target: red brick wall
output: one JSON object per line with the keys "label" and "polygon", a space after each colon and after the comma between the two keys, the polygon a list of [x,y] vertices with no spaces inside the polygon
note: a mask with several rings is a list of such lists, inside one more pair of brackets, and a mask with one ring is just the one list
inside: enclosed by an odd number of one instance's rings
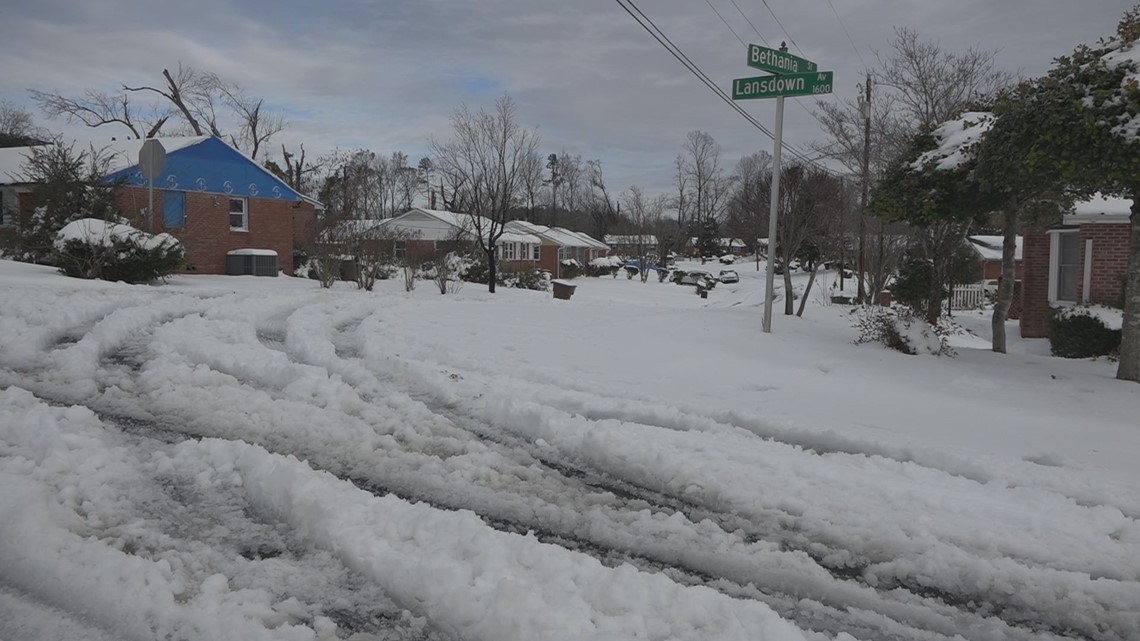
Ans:
{"label": "red brick wall", "polygon": [[[286,274],[293,274],[292,258],[295,236],[303,237],[307,230],[303,229],[295,231],[294,222],[299,218],[303,221],[315,219],[314,207],[309,203],[274,199],[247,197],[248,219],[248,231],[232,231],[229,225],[229,195],[185,191],[185,228],[165,230],[162,226],[162,190],[154,190],[155,231],[167,231],[180,240],[186,248],[191,271],[206,274],[225,274],[227,251],[244,248],[269,249],[277,252],[279,264]],[[147,202],[146,188],[126,187],[119,192],[119,201],[124,213],[141,228]]]}
{"label": "red brick wall", "polygon": [[1023,236],[1023,272],[1021,282],[1021,311],[1019,323],[1022,338],[1042,338],[1047,336],[1046,318],[1049,310],[1048,293],[1048,282],[1050,247],[1050,239],[1047,233],[1026,231]]}
{"label": "red brick wall", "polygon": [[[1000,278],[1002,270],[1002,262],[999,258],[998,260],[982,260],[983,272],[983,279],[996,279]],[[1014,264],[1014,270],[1015,280],[1020,280],[1023,272],[1022,261],[1016,260]]]}
{"label": "red brick wall", "polygon": [[[1090,279],[1089,302],[1118,305],[1123,297],[1124,285],[1123,276],[1126,272],[1129,254],[1130,226],[1126,224],[1091,223],[1080,225],[1080,263],[1082,270],[1077,286],[1077,296],[1080,301],[1084,296],[1083,266],[1085,262],[1085,240],[1093,240],[1093,252]],[[1023,257],[1021,336],[1028,338],[1047,337],[1046,317],[1049,311],[1048,290],[1050,239],[1046,233],[1026,233]]]}
{"label": "red brick wall", "polygon": [[[1085,241],[1091,239],[1093,243],[1093,251],[1089,300],[1093,303],[1119,305],[1123,297],[1124,287],[1123,277],[1127,270],[1130,235],[1130,224],[1086,224],[1080,226],[1081,246],[1081,264],[1084,264]],[[1078,297],[1083,297],[1083,277],[1078,284]]]}

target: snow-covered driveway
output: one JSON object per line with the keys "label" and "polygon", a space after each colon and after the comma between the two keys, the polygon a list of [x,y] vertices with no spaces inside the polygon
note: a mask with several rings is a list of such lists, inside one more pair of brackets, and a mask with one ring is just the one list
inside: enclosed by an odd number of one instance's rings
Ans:
{"label": "snow-covered driveway", "polygon": [[[633,351],[600,338],[614,359],[592,371],[535,353],[541,344],[591,339],[550,322],[556,303],[536,294],[509,291],[495,299],[466,290],[458,297],[314,290],[307,282],[272,290],[69,285],[40,276],[3,281],[0,335],[0,639],[48,638],[201,639],[672,639],[951,639],[1140,639],[1140,494],[1132,487],[1095,482],[1078,470],[954,454],[813,431],[646,385],[631,393]],[[697,306],[690,295],[639,317],[645,332],[664,335]],[[487,322],[494,323],[495,358],[488,357]]]}

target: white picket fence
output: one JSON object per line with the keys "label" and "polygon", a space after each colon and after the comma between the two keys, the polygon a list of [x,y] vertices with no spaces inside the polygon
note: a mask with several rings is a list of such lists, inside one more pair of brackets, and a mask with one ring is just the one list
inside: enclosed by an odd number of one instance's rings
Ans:
{"label": "white picket fence", "polygon": [[981,308],[985,302],[985,287],[983,282],[973,284],[957,285],[953,288],[952,305],[953,309],[974,309]]}

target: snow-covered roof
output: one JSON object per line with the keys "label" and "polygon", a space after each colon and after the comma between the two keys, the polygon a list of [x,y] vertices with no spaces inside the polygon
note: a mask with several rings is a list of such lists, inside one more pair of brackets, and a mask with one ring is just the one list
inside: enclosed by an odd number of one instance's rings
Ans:
{"label": "snow-covered roof", "polygon": [[1131,214],[1132,201],[1129,199],[1108,197],[1098,194],[1088,200],[1075,203],[1073,212],[1064,217],[1065,223],[1092,222],[1125,222]]}
{"label": "snow-covered roof", "polygon": [[587,245],[596,249],[609,249],[609,247],[606,243],[602,242],[583,232],[566,230],[588,243]]}
{"label": "snow-covered roof", "polygon": [[[116,141],[84,143],[74,141],[66,144],[73,144],[76,152],[89,152],[93,149],[110,160],[108,174],[137,165],[139,152],[145,140],[116,140]],[[35,147],[14,147],[0,149],[0,184],[9,184],[23,182],[24,165]],[[197,136],[193,137],[159,138],[167,154],[207,140],[211,136]]]}
{"label": "snow-covered roof", "polygon": [[[492,220],[470,214],[416,207],[394,218],[384,220],[380,224],[387,225],[399,225],[401,219],[412,214],[420,214],[437,220],[453,228],[473,237],[477,226],[483,229],[485,235],[492,226]],[[539,245],[541,241],[539,237],[519,230],[512,230],[509,223],[505,226],[505,230],[499,237],[498,242],[519,243]]]}
{"label": "snow-covered roof", "polygon": [[[967,238],[975,252],[984,260],[1002,260],[1002,251],[1004,240],[1002,236],[990,235],[974,235]],[[1021,236],[1017,236],[1015,248],[1015,260],[1022,260],[1022,255],[1023,244]]]}
{"label": "snow-covered roof", "polygon": [[933,162],[937,170],[955,170],[968,160],[972,152],[972,147],[993,124],[996,118],[990,112],[967,112],[958,118],[941,124],[933,133],[939,144],[936,149],[924,153],[911,165],[914,170],[922,170]]}
{"label": "snow-covered roof", "polygon": [[635,245],[639,244],[646,245],[657,245],[657,237],[654,235],[607,235],[603,238],[608,245]]}
{"label": "snow-covered roof", "polygon": [[545,226],[521,220],[507,222],[507,228],[518,233],[528,234],[561,247],[595,247],[593,238],[588,241],[574,232],[562,228]]}

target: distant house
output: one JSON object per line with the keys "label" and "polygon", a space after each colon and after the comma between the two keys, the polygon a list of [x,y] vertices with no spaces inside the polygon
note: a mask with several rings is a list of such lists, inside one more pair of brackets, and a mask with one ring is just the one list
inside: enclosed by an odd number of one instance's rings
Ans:
{"label": "distant house", "polygon": [[[470,244],[477,240],[475,219],[469,214],[444,211],[416,207],[396,217],[375,221],[386,229],[404,231],[410,239],[395,242],[394,254],[398,256],[407,251],[414,251],[431,256],[444,251],[453,251],[460,244]],[[500,267],[508,269],[523,269],[535,267],[539,259],[541,240],[533,235],[515,230],[508,224],[497,242],[497,254]],[[480,226],[486,232],[491,226],[491,220],[482,219]]]}
{"label": "distant house", "polygon": [[576,261],[583,267],[595,258],[607,255],[610,248],[607,244],[597,240],[584,233],[557,227],[549,227],[515,219],[507,224],[509,230],[540,238],[541,245],[537,261],[538,267],[549,271],[554,278],[561,278],[565,274],[564,261]]}
{"label": "distant house", "polygon": [[[738,256],[747,253],[747,245],[742,239],[736,238],[718,238],[717,243],[721,255],[733,255]],[[700,256],[699,240],[696,236],[688,238],[687,253],[693,256]]]}
{"label": "distant house", "polygon": [[1047,337],[1047,319],[1050,308],[1081,303],[1097,303],[1119,306],[1123,300],[1129,253],[1131,200],[1098,197],[1077,204],[1073,213],[1064,216],[1062,224],[1044,232],[1025,233],[1023,255],[1021,335],[1028,338]]}
{"label": "distant house", "polygon": [[[987,280],[995,280],[1000,278],[1002,270],[1003,236],[976,235],[967,237],[969,245],[977,255],[982,269],[982,279]],[[1014,266],[1014,272],[1015,280],[1021,280],[1022,269],[1023,238],[1019,235],[1016,239]]]}
{"label": "distant house", "polygon": [[636,256],[639,252],[643,251],[647,253],[655,253],[658,246],[658,240],[656,235],[605,235],[604,240],[605,244],[610,247],[611,251],[616,254],[624,256]]}
{"label": "distant house", "polygon": [[[182,242],[187,251],[190,271],[208,274],[225,274],[234,257],[256,255],[267,260],[277,259],[272,274],[279,270],[292,274],[293,247],[311,241],[318,202],[297,192],[256,162],[222,140],[212,136],[159,139],[166,151],[166,162],[161,177],[154,181],[154,214],[151,230],[169,232]],[[98,149],[112,159],[107,181],[124,180],[127,184],[117,193],[122,214],[136,227],[147,229],[148,186],[137,165],[142,140],[114,141]],[[14,216],[32,216],[34,185],[21,181],[22,168],[33,148],[0,149],[0,197],[5,213],[0,225],[12,226]]]}

